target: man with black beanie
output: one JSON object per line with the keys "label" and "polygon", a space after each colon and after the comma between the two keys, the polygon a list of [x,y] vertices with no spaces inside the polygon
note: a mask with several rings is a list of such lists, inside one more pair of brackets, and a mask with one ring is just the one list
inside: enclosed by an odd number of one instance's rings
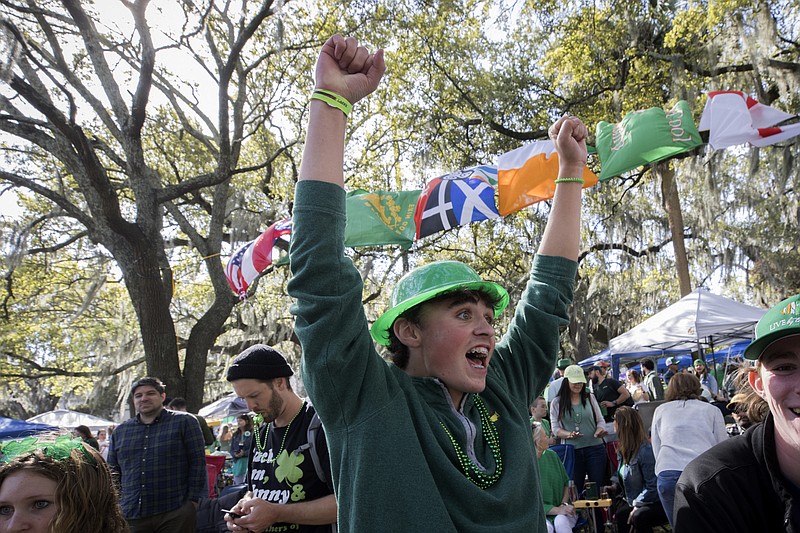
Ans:
{"label": "man with black beanie", "polygon": [[[256,415],[255,437],[248,461],[248,487],[251,493],[237,503],[225,519],[232,531],[264,531],[277,526],[279,530],[297,531],[303,533],[318,533],[335,531],[337,506],[332,486],[327,445],[321,426],[309,444],[309,428],[316,424],[314,407],[294,392],[289,379],[293,372],[283,355],[277,349],[261,344],[255,344],[232,360],[226,375],[237,395],[245,400],[248,406]],[[323,476],[318,475],[315,462],[319,463]]]}

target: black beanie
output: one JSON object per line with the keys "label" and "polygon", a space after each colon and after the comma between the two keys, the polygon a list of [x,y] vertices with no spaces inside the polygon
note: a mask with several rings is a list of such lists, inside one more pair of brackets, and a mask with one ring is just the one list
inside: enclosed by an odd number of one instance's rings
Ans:
{"label": "black beanie", "polygon": [[283,355],[277,350],[269,346],[261,344],[256,344],[247,349],[233,359],[227,371],[226,380],[231,381],[242,379],[254,379],[267,380],[275,378],[292,376],[293,372]]}

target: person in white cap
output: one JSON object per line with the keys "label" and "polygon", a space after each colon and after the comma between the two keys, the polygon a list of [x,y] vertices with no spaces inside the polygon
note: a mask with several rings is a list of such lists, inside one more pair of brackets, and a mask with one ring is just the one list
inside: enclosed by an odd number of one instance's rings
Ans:
{"label": "person in white cap", "polygon": [[713,447],[688,464],[677,483],[675,499],[674,528],[676,532],[698,531],[727,533],[760,531],[779,532],[800,532],[800,293],[782,301],[767,312],[756,325],[756,338],[745,350],[744,357],[753,362],[755,366],[745,368],[747,388],[735,397],[737,403],[746,405],[748,418],[761,422],[751,427],[743,434]]}
{"label": "person in white cap", "polygon": [[664,381],[667,386],[668,386],[671,379],[674,375],[680,372],[679,361],[678,357],[671,356],[666,359],[666,363],[667,369],[663,375]]}

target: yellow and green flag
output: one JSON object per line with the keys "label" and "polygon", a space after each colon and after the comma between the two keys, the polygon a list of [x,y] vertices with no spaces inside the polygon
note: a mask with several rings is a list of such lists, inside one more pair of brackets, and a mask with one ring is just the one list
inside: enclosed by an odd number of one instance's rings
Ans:
{"label": "yellow and green flag", "polygon": [[361,188],[348,193],[346,200],[346,215],[345,246],[351,247],[374,246],[392,244],[398,244],[405,248],[409,248],[414,240],[416,229],[414,218],[415,209],[421,190],[395,192],[379,191],[369,192]]}

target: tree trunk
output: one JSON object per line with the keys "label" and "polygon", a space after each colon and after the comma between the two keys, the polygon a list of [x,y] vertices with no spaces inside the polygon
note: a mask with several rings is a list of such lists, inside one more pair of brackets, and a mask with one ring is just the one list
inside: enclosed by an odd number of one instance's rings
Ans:
{"label": "tree trunk", "polygon": [[668,161],[654,165],[654,171],[660,179],[663,206],[667,214],[671,233],[675,258],[675,263],[680,289],[681,297],[685,296],[692,291],[692,286],[689,271],[684,236],[684,225],[677,184],[674,178],[674,172]]}
{"label": "tree trunk", "polygon": [[180,369],[177,350],[177,342],[173,319],[170,312],[171,286],[165,286],[165,279],[171,280],[171,276],[163,277],[159,265],[158,257],[152,242],[143,239],[136,244],[130,242],[110,248],[123,273],[127,289],[133,303],[138,320],[146,359],[146,372],[150,376],[159,378],[166,384],[168,397],[185,396],[186,392],[185,382]]}

